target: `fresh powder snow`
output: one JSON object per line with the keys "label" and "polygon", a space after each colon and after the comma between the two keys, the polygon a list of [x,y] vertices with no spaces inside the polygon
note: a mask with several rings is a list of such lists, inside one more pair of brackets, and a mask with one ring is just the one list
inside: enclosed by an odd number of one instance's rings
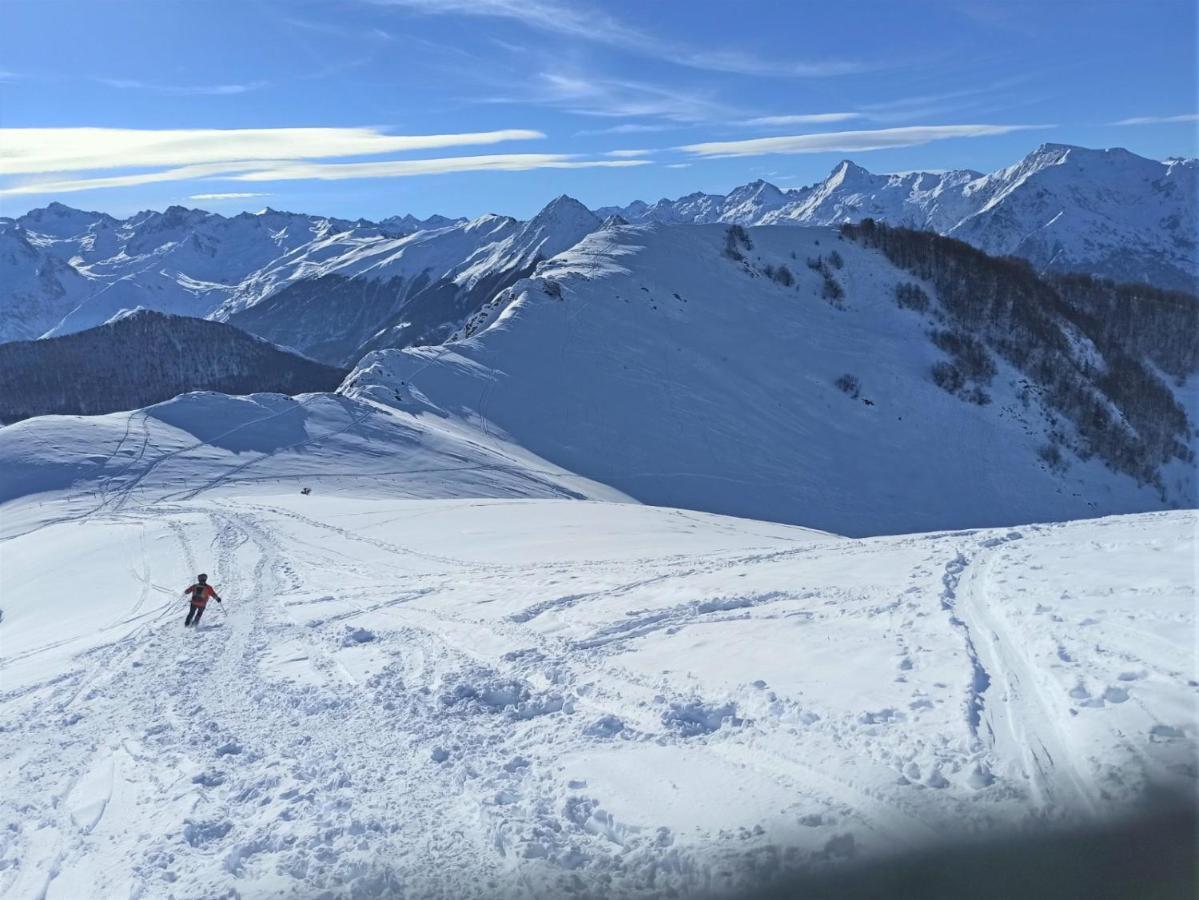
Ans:
{"label": "fresh powder snow", "polygon": [[[962,836],[1092,822],[1134,807],[1150,786],[1195,791],[1194,512],[1176,512],[855,540],[799,527],[638,504],[461,419],[355,397],[192,394],[133,413],[35,419],[0,430],[3,628],[0,829],[0,896],[333,896],[666,895],[756,886],[774,877],[936,847]],[[203,570],[225,601],[187,632],[182,590]]]}

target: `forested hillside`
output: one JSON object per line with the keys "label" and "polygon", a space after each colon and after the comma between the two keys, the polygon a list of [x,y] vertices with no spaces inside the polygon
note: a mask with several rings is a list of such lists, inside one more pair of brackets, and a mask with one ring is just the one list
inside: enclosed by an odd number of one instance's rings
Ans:
{"label": "forested hillside", "polygon": [[225,324],[139,309],[96,328],[62,337],[0,344],[0,422],[9,423],[33,416],[52,414],[99,414],[136,408],[167,400],[181,393],[200,390],[236,394],[270,392],[290,394],[333,390],[345,374],[340,370],[288,352]]}

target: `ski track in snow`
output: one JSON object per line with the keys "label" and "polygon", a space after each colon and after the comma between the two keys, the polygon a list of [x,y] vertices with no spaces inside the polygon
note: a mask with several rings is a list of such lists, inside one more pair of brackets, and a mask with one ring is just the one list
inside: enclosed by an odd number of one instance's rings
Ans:
{"label": "ski track in snow", "polygon": [[[1195,621],[1187,559],[1193,513],[1154,514],[1061,525],[848,541],[781,527],[638,507],[565,501],[361,501],[249,496],[140,505],[115,499],[86,518],[45,526],[99,548],[130,595],[114,620],[3,654],[0,750],[6,787],[0,802],[0,897],[275,897],[663,895],[752,884],[783,872],[906,849],[993,827],[1086,819],[1133,801],[1150,777],[1194,789],[1196,675],[1186,638]],[[227,602],[211,603],[198,630],[182,629],[184,582],[203,567]],[[13,601],[32,584],[6,572],[6,636],[32,614]],[[635,528],[678,530],[657,556],[646,553]],[[5,542],[11,560],[40,539],[36,531]]]}

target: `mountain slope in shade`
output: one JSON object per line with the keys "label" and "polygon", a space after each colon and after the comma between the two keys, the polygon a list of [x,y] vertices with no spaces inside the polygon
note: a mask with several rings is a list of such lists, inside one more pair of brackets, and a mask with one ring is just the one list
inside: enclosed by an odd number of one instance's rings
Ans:
{"label": "mountain slope in shade", "polygon": [[1150,160],[1121,149],[1095,150],[1060,144],[1044,144],[1016,164],[986,175],[967,170],[876,175],[848,160],[840,162],[822,183],[784,192],[762,181],[744,186],[726,195],[691,195],[650,205],[639,201],[627,207],[605,207],[600,214],[618,214],[630,222],[830,225],[871,218],[893,225],[929,230],[960,238],[989,253],[1024,257],[1043,271],[1079,271],[1123,281],[1140,281],[1193,292],[1199,275],[1199,163],[1195,160]]}
{"label": "mountain slope in shade", "polygon": [[424,221],[405,216],[384,223],[356,222],[265,209],[229,217],[174,205],[163,212],[145,211],[123,220],[54,203],[14,219],[0,220],[0,241],[24,241],[42,257],[47,257],[75,283],[69,303],[58,302],[60,294],[52,284],[30,293],[18,289],[21,284],[35,280],[44,263],[28,263],[4,283],[3,306],[23,308],[19,321],[0,320],[0,340],[29,339],[46,333],[64,334],[101,324],[122,310],[142,307],[201,318],[236,300],[240,283],[275,265],[301,247],[312,247],[315,254],[332,238],[340,237],[347,248],[356,242],[392,240],[435,225],[444,227],[453,221],[436,216]]}
{"label": "mountain slope in shade", "polygon": [[377,239],[348,242],[342,235],[319,247],[303,249],[287,259],[284,264],[247,280],[231,302],[215,314],[240,327],[330,362],[353,364],[367,349],[440,343],[498,292],[533,272],[538,263],[570,247],[602,223],[577,200],[563,196],[554,200],[528,222],[492,215],[397,239]]}
{"label": "mountain slope in shade", "polygon": [[20,230],[0,228],[0,291],[4,292],[0,305],[0,340],[35,339],[52,328],[88,297],[92,289],[91,283],[73,267],[56,255],[33,243]]}
{"label": "mountain slope in shade", "polygon": [[[508,240],[521,228],[519,222],[508,217],[484,216],[470,222],[416,233],[401,238],[338,236],[299,251],[246,281],[231,301],[216,311],[215,316],[275,342],[282,343],[329,362],[352,362],[359,347],[399,314],[406,304],[431,286],[451,283],[464,262],[482,249]],[[436,317],[433,325],[439,325],[444,319]]]}
{"label": "mountain slope in shade", "polygon": [[[1085,373],[1106,365],[1095,346],[1063,317],[1044,323],[1062,357],[1051,357],[1078,374],[1068,388],[1041,385],[983,344],[984,334],[960,330],[932,287],[832,229],[760,228],[741,233],[722,226],[624,226],[597,231],[497,298],[451,344],[376,353],[364,358],[342,388],[349,394],[461,421],[648,503],[787,522],[857,535],[1056,519],[1193,504],[1195,480],[1186,458],[1195,440],[1180,405],[1192,392],[1149,380],[1145,387],[1182,425],[1145,449],[1119,425],[1107,437],[1084,434],[1053,391],[1091,396],[1103,381]],[[906,290],[919,290],[924,310],[901,306]]]}
{"label": "mountain slope in shade", "polygon": [[334,390],[346,373],[279,348],[225,324],[142,310],[123,314],[103,326],[60,337],[0,344],[0,423],[52,414],[94,415],[147,406],[189,391],[218,391],[231,394],[270,392],[292,394]]}

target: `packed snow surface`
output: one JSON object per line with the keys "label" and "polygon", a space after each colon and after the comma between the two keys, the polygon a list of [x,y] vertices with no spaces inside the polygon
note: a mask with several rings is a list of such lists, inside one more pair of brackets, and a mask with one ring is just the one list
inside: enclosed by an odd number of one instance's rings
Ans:
{"label": "packed snow surface", "polygon": [[[1195,790],[1194,513],[1169,512],[1051,525],[853,540],[794,527],[623,503],[554,499],[368,497],[332,476],[302,496],[295,485],[233,480],[143,503],[136,482],[21,496],[0,507],[4,649],[0,672],[0,897],[278,897],[655,895],[746,885],[794,869],[819,868],[1001,828],[1095,819],[1133,802],[1149,781]],[[184,631],[182,589],[204,570],[225,601],[210,604],[200,628]],[[151,438],[170,434],[146,417]]]}

